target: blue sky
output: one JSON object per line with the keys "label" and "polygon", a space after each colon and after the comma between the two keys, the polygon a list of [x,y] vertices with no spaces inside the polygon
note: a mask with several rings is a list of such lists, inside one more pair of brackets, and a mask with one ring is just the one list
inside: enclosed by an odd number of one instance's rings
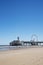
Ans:
{"label": "blue sky", "polygon": [[0,0],[0,44],[9,44],[9,42],[17,38],[18,35],[20,38],[20,40],[31,40],[31,36],[32,34],[36,34],[37,35],[39,40],[43,40],[43,0]]}

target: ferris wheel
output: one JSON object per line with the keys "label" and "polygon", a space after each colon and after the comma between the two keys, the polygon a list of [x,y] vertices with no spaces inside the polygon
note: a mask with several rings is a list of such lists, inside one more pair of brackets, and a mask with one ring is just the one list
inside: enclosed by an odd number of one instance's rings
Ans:
{"label": "ferris wheel", "polygon": [[34,33],[31,37],[31,41],[38,41],[38,36],[35,34]]}

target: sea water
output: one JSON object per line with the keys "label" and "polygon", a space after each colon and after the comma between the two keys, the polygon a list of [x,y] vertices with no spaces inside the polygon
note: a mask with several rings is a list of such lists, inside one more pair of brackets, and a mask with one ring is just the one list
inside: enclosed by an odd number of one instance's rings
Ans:
{"label": "sea water", "polygon": [[[31,45],[26,45],[28,46],[24,45],[26,46],[14,46],[4,45],[0,45],[0,51],[2,51],[13,50],[22,48],[31,47]],[[39,46],[43,46],[43,45],[37,45]]]}
{"label": "sea water", "polygon": [[4,45],[0,45],[0,51],[4,51],[11,50],[16,50],[17,49],[29,47],[30,46],[14,46]]}
{"label": "sea water", "polygon": [[0,51],[2,51],[11,50],[16,48],[16,46],[12,46],[6,45],[0,45]]}
{"label": "sea water", "polygon": [[14,46],[4,45],[0,45],[0,51],[2,51],[13,50],[18,49],[24,47],[22,46]]}

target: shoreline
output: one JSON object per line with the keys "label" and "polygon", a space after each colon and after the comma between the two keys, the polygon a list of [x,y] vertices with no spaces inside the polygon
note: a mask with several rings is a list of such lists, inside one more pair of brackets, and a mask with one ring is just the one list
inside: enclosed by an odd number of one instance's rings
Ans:
{"label": "shoreline", "polygon": [[0,47],[0,52],[8,51],[15,50],[19,50],[31,48],[43,48],[43,46],[9,46],[4,49],[1,49]]}

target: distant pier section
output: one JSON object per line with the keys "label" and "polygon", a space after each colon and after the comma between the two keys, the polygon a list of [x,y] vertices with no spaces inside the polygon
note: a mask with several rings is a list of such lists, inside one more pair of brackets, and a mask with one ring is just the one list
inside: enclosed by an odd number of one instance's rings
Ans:
{"label": "distant pier section", "polygon": [[18,39],[10,42],[10,46],[18,46],[29,45],[39,45],[43,44],[43,41],[34,40],[36,39],[34,38],[30,40],[32,41],[21,41],[20,42],[19,37],[16,38]]}

